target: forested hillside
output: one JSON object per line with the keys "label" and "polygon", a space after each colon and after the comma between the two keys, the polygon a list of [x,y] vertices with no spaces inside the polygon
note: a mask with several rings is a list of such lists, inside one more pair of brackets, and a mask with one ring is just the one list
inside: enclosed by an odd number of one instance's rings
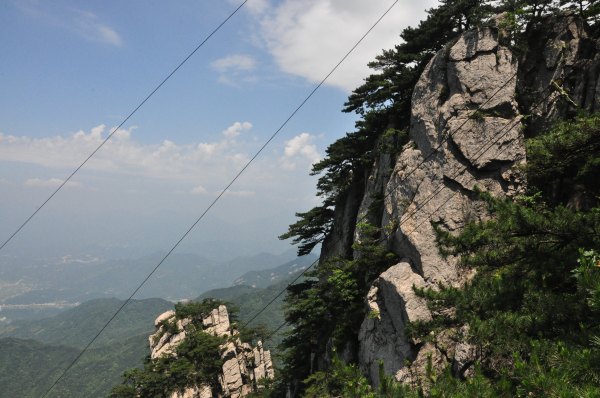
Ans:
{"label": "forested hillside", "polygon": [[[40,320],[26,321],[19,321],[0,327],[0,387],[0,397],[40,397],[56,379],[60,373],[78,354],[123,302],[116,299],[99,299],[87,302],[53,317]],[[172,303],[161,299],[133,300],[82,357],[69,374],[56,388],[52,396],[71,397],[99,397],[106,396],[113,385],[119,382],[121,373],[132,366],[140,366],[148,352],[148,336],[153,330],[152,322],[158,314],[172,308]]]}

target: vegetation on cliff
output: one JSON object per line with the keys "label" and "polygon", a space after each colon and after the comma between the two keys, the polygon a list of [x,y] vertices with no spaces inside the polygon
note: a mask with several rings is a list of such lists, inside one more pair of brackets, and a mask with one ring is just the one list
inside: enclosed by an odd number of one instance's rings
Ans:
{"label": "vegetation on cliff", "polygon": [[[213,299],[206,299],[201,302],[179,303],[175,305],[175,320],[187,319],[191,322],[187,325],[185,339],[175,349],[175,356],[167,355],[156,358],[147,357],[143,368],[136,368],[125,372],[123,376],[124,380],[122,384],[114,387],[109,396],[116,398],[137,397],[165,397],[176,391],[184,391],[186,387],[205,385],[213,387],[219,386],[218,377],[222,370],[223,363],[220,346],[224,343],[224,338],[205,332],[202,320],[214,309],[223,303]],[[177,333],[177,325],[164,323],[163,327],[167,330],[174,328]]]}

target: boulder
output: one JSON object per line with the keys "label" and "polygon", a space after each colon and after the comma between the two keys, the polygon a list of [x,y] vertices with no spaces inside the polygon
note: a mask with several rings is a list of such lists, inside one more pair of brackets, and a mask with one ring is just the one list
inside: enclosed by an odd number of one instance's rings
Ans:
{"label": "boulder", "polygon": [[405,366],[406,361],[413,360],[413,343],[406,337],[405,328],[408,321],[425,321],[430,320],[431,316],[424,301],[415,295],[414,288],[423,288],[425,284],[423,278],[412,270],[410,264],[406,262],[401,262],[381,274],[370,289],[368,297],[369,313],[361,325],[359,336],[361,342],[359,352],[359,362],[362,370],[377,386],[379,378],[379,362],[383,361],[384,370],[386,374],[393,375]]}

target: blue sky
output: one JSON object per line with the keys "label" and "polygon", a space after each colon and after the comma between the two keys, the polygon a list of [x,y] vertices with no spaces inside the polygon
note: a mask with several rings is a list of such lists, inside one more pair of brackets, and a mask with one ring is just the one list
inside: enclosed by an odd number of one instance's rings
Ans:
{"label": "blue sky", "polygon": [[[136,248],[135,254],[167,249],[329,70],[390,4],[391,0],[250,0],[125,126],[6,249],[66,254],[102,250],[107,257],[117,248]],[[124,117],[221,21],[240,3],[233,0],[177,1],[6,1],[0,2],[0,48],[4,57],[0,65],[0,186],[4,203],[0,210],[0,241],[18,226]],[[230,240],[237,243],[226,256],[261,250],[280,251],[287,245],[275,239],[293,219],[294,212],[306,210],[318,203],[314,188],[315,178],[308,175],[311,164],[321,158],[327,145],[353,128],[355,118],[340,111],[349,93],[368,73],[366,63],[382,50],[398,42],[401,29],[420,20],[435,1],[403,0],[302,110],[196,230],[181,250],[204,251],[209,241]]]}

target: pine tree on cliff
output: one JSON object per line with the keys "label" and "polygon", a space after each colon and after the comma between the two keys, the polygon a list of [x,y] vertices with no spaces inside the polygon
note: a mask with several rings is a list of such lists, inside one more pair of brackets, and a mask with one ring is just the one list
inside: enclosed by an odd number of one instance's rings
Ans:
{"label": "pine tree on cliff", "polygon": [[[299,245],[298,255],[309,254],[315,246],[322,242],[331,230],[336,202],[353,183],[360,184],[367,168],[371,166],[377,140],[388,130],[403,131],[410,127],[410,108],[413,89],[424,68],[436,52],[463,32],[475,26],[494,14],[504,12],[509,14],[510,29],[524,28],[527,22],[565,7],[586,11],[586,16],[592,17],[598,13],[596,2],[559,0],[507,0],[498,2],[486,0],[442,0],[440,6],[429,10],[427,18],[416,27],[407,27],[400,35],[402,43],[389,50],[385,50],[368,65],[375,72],[367,77],[364,84],[354,90],[344,105],[343,112],[356,112],[361,118],[356,124],[356,129],[327,147],[325,158],[313,166],[311,175],[320,175],[317,185],[317,195],[323,199],[323,203],[308,211],[296,213],[298,219],[280,239],[293,239],[293,243]],[[396,146],[402,146],[404,138],[401,134]]]}

